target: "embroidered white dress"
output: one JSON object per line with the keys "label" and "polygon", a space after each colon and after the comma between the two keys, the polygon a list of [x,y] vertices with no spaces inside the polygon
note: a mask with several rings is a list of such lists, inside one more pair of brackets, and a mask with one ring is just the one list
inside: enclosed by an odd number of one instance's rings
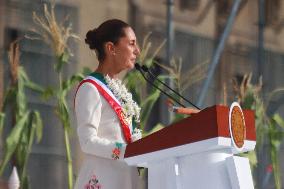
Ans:
{"label": "embroidered white dress", "polygon": [[77,121],[77,132],[81,148],[85,155],[84,161],[77,178],[75,186],[76,189],[136,189],[138,181],[138,173],[137,168],[128,166],[123,160],[126,144],[119,120],[115,112],[93,84],[86,82],[80,86],[77,92],[75,100],[75,110]]}

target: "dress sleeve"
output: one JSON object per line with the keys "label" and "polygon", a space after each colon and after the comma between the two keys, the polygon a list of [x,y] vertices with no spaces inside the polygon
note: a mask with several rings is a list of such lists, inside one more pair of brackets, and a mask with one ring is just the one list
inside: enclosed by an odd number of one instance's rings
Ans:
{"label": "dress sleeve", "polygon": [[75,98],[75,111],[78,125],[77,130],[78,135],[81,148],[84,153],[95,155],[101,157],[117,160],[123,160],[124,155],[126,146],[126,144],[108,140],[108,139],[100,137],[97,135],[100,123],[102,103],[101,98],[97,89],[93,84],[89,83],[85,83],[80,86]]}

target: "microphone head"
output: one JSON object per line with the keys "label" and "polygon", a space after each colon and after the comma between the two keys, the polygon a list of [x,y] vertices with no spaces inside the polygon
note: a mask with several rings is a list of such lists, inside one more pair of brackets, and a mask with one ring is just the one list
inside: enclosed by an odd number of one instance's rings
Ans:
{"label": "microphone head", "polygon": [[143,67],[141,67],[143,71],[148,72],[149,70],[147,66],[143,65],[141,66]]}
{"label": "microphone head", "polygon": [[141,70],[141,66],[137,63],[134,64],[136,65],[134,65],[137,70]]}

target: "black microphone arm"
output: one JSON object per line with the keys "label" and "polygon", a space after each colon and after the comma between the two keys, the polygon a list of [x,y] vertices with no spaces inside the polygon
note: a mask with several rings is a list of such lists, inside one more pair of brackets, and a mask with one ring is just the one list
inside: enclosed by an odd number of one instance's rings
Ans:
{"label": "black microphone arm", "polygon": [[157,81],[158,81],[165,86],[170,90],[180,97],[181,98],[193,106],[199,110],[200,110],[200,108],[187,99],[181,95],[176,91],[170,87],[165,83],[158,78],[158,77],[153,74],[147,66],[143,65],[141,67],[143,71],[149,73],[149,74],[153,79],[157,79]]}
{"label": "black microphone arm", "polygon": [[141,74],[145,80],[160,91],[168,97],[176,102],[176,103],[185,108],[185,105],[182,104],[177,100],[173,97],[168,94],[152,82],[145,76],[140,65],[137,63],[135,63],[135,67]]}

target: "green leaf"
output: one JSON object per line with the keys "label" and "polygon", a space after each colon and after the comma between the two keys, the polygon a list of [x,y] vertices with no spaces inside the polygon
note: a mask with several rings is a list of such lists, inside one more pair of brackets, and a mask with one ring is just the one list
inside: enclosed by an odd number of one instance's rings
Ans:
{"label": "green leaf", "polygon": [[45,88],[42,94],[41,93],[41,98],[45,100],[49,99],[50,97],[54,96],[55,92],[55,88],[54,90],[53,88],[49,86],[50,87]]}
{"label": "green leaf", "polygon": [[30,121],[29,123],[30,127],[28,127],[29,131],[29,133],[30,134],[24,135],[28,137],[27,140],[27,144],[25,144],[26,150],[25,149],[25,153],[22,154],[22,158],[24,155],[23,161],[24,159],[23,165],[21,177],[21,183],[24,182],[27,177],[26,174],[27,163],[32,147],[34,140],[36,134],[37,138],[37,142],[39,142],[41,140],[42,136],[42,121],[40,115],[38,111],[34,111],[29,114]]}
{"label": "green leaf", "polygon": [[6,113],[1,112],[0,113],[0,138],[2,135],[3,130],[4,126],[5,114]]}
{"label": "green leaf", "polygon": [[251,109],[251,108],[255,101],[255,98],[253,93],[248,93],[244,99],[244,100],[242,104],[242,108],[247,109]]}
{"label": "green leaf", "polygon": [[30,112],[26,112],[19,120],[14,127],[7,138],[5,144],[5,152],[3,160],[0,167],[0,175],[2,175],[4,170],[12,155],[15,151],[18,144],[21,138],[22,131],[23,131],[27,122]]}
{"label": "green leaf", "polygon": [[183,119],[187,117],[188,117],[188,115],[175,113],[175,114],[174,118],[172,122],[174,123]]}
{"label": "green leaf", "polygon": [[152,109],[155,103],[158,99],[160,96],[160,91],[158,90],[154,90],[154,92],[153,92],[145,99],[141,105],[141,122],[143,129],[150,115]]}
{"label": "green leaf", "polygon": [[34,91],[42,93],[44,92],[44,88],[37,84],[30,81],[27,81],[25,84],[26,87]]}
{"label": "green leaf", "polygon": [[142,98],[141,93],[142,95],[142,89],[145,88],[146,88],[146,82],[138,71],[135,70],[135,71],[128,72],[124,78],[124,80],[123,80],[126,84],[126,86],[128,89],[132,94],[134,100],[139,104],[141,104]]}
{"label": "green leaf", "polygon": [[270,146],[270,152],[271,160],[273,168],[273,173],[275,185],[277,189],[281,189],[281,184],[282,186],[281,179],[281,175],[279,159],[279,155],[280,145],[283,139],[284,133],[277,128],[276,125],[277,124],[274,118],[271,118],[269,124],[269,133],[268,131]]}
{"label": "green leaf", "polygon": [[254,167],[256,167],[256,166],[258,162],[257,158],[256,153],[255,151],[251,151],[246,154],[249,156],[247,156],[249,160],[251,165]]}
{"label": "green leaf", "polygon": [[277,124],[283,128],[284,128],[284,119],[278,114],[274,114],[272,118]]}
{"label": "green leaf", "polygon": [[59,99],[58,100],[58,105],[56,109],[56,113],[61,121],[63,125],[64,131],[65,129],[69,131],[70,131],[71,128],[70,123],[69,114],[69,110],[65,99],[63,98]]}
{"label": "green leaf", "polygon": [[17,88],[16,87],[17,92],[16,96],[17,114],[18,115],[21,117],[25,112],[27,104],[25,92],[24,81],[19,77]]}
{"label": "green leaf", "polygon": [[15,88],[9,87],[9,88],[5,94],[4,97],[3,105],[3,109],[4,109],[8,106],[9,102],[14,103],[17,101],[15,100],[17,95],[17,92]]}
{"label": "green leaf", "polygon": [[63,65],[67,64],[69,59],[69,54],[66,52],[62,53],[58,58],[57,56],[57,63],[55,65],[54,69],[59,73],[62,69]]}
{"label": "green leaf", "polygon": [[162,124],[160,123],[159,123],[153,127],[150,131],[145,133],[146,134],[142,134],[145,135],[142,137],[147,136],[156,132],[166,127]]}
{"label": "green leaf", "polygon": [[92,73],[93,72],[90,68],[86,67],[84,67],[82,73],[85,77],[86,76]]}
{"label": "green leaf", "polygon": [[43,125],[41,116],[39,112],[38,111],[34,111],[34,118],[33,123],[35,126],[36,132],[37,142],[39,143],[41,141],[43,133]]}
{"label": "green leaf", "polygon": [[146,86],[146,82],[142,76],[138,71],[134,70],[135,71],[128,72],[125,77],[124,79],[124,83],[125,82],[128,89],[131,90],[129,89],[136,90],[141,89],[142,86]]}
{"label": "green leaf", "polygon": [[72,88],[73,88],[75,84],[77,84],[84,79],[84,75],[82,74],[74,74],[76,75],[72,75],[70,79],[67,80],[62,82],[62,95],[64,98],[71,89]]}
{"label": "green leaf", "polygon": [[18,79],[24,82],[29,80],[29,79],[24,68],[21,66],[19,66],[18,69],[18,77],[19,75]]}
{"label": "green leaf", "polygon": [[21,187],[20,188],[26,189],[30,189],[29,183],[29,179],[27,175],[26,177],[23,178],[23,180],[21,180]]}

